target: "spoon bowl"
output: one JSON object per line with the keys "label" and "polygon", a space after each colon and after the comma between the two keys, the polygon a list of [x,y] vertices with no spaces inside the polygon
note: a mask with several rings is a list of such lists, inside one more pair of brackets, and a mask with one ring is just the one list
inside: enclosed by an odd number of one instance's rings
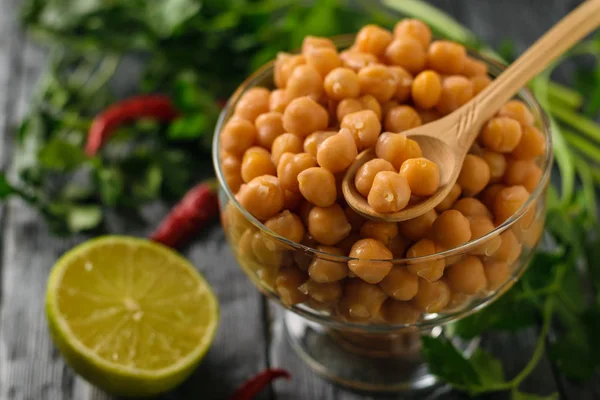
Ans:
{"label": "spoon bowl", "polygon": [[440,186],[432,196],[409,203],[406,208],[394,213],[379,213],[372,209],[365,198],[356,189],[354,183],[356,172],[366,162],[376,157],[373,149],[363,150],[348,169],[342,183],[342,191],[348,205],[358,213],[366,218],[391,222],[408,220],[424,214],[441,203],[449,193],[460,174],[463,161],[485,122],[491,117],[527,83],[572,46],[600,25],[600,0],[588,0],[574,10],[559,22],[536,42],[487,87],[461,107],[437,121],[402,132],[420,145],[424,157],[437,164],[440,172]]}

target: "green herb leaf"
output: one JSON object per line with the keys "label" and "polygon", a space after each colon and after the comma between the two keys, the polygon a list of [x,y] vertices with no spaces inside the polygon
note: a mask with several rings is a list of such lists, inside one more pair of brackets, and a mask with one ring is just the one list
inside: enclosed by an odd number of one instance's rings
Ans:
{"label": "green herb leaf", "polygon": [[517,390],[513,390],[511,394],[511,400],[556,400],[560,399],[558,393],[554,393],[550,395],[546,396],[541,396],[533,394],[521,392]]}
{"label": "green herb leaf", "polygon": [[90,230],[97,227],[102,222],[102,210],[100,206],[89,205],[91,206],[72,206],[68,207],[66,219],[70,232],[80,232]]}
{"label": "green herb leaf", "polygon": [[429,366],[430,372],[439,377],[445,381],[454,385],[462,386],[468,389],[477,387],[481,383],[480,378],[472,363],[463,356],[453,345],[450,341],[443,336],[436,338],[426,336],[422,336],[422,353]]}
{"label": "green herb leaf", "polygon": [[196,14],[201,9],[201,2],[197,0],[163,0],[159,1],[145,1],[145,20],[153,30],[159,37],[165,37],[171,35],[188,20]]}
{"label": "green herb leaf", "polygon": [[39,164],[48,169],[65,172],[71,171],[80,166],[86,159],[86,157],[81,147],[58,137],[54,137],[42,147],[38,155]]}
{"label": "green herb leaf", "polygon": [[209,118],[205,115],[199,113],[192,115],[183,117],[178,119],[171,123],[168,129],[168,138],[175,140],[185,140],[196,139],[206,134],[207,131],[210,127]]}
{"label": "green herb leaf", "polygon": [[17,192],[14,187],[9,184],[5,177],[1,172],[0,175],[0,200],[2,200],[8,197],[9,195],[17,193]]}
{"label": "green herb leaf", "polygon": [[470,359],[471,362],[480,379],[482,386],[485,387],[491,385],[500,384],[505,381],[503,369],[501,362],[489,353],[479,348],[474,353]]}

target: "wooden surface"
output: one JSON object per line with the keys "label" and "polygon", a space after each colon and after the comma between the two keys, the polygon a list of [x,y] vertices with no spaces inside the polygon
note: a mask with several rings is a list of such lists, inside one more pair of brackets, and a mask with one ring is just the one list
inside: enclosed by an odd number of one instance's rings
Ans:
{"label": "wooden surface", "polygon": [[[58,239],[50,236],[39,216],[16,199],[0,206],[0,400],[107,400],[112,399],[76,376],[63,362],[49,339],[43,308],[43,297],[47,275],[54,261],[66,250],[85,238]],[[192,377],[177,390],[162,397],[166,400],[197,399],[222,400],[247,377],[268,366],[288,368],[294,376],[293,382],[278,382],[262,395],[261,399],[300,399],[347,400],[380,398],[359,395],[342,390],[318,378],[298,359],[285,339],[277,308],[265,301],[251,285],[237,266],[218,226],[214,226],[194,243],[185,253],[213,285],[221,303],[221,323],[217,338],[205,360]],[[25,112],[37,78],[44,63],[44,52],[27,42],[17,22],[18,0],[0,0],[0,168],[15,173],[12,139],[14,129]],[[515,39],[521,50],[577,4],[580,0],[436,0],[435,4],[448,11],[463,23],[469,26],[485,40],[496,45],[504,38]],[[544,358],[521,389],[543,395],[558,391],[562,398],[580,400],[600,398],[600,385],[578,386],[557,375],[548,359]],[[484,339],[484,347],[501,358],[508,376],[516,374],[528,360],[536,338],[534,329],[514,335],[496,334]],[[461,399],[466,397],[445,388],[420,398],[427,399]],[[116,231],[143,236],[145,232],[118,225]],[[147,214],[157,221],[164,213],[164,209],[149,209]],[[500,394],[488,398],[502,399],[507,397]]]}

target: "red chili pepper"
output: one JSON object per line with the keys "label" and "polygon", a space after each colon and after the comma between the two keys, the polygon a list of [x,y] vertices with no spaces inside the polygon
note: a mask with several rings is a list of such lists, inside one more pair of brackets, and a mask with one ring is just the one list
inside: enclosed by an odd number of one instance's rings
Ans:
{"label": "red chili pepper", "polygon": [[179,203],[174,206],[155,231],[151,236],[151,240],[158,242],[173,248],[179,247],[212,218],[218,214],[218,200],[215,180],[208,180],[200,183],[188,191]]}
{"label": "red chili pepper", "polygon": [[274,380],[281,377],[284,377],[289,380],[292,377],[288,371],[281,369],[266,369],[254,377],[245,382],[245,383],[236,390],[229,400],[251,400],[269,384]]}
{"label": "red chili pepper", "polygon": [[116,103],[111,106],[98,115],[93,121],[88,133],[87,141],[85,151],[88,156],[94,156],[114,131],[118,127],[124,123],[146,117],[151,117],[164,122],[172,121],[180,115],[168,97],[161,95],[140,95]]}

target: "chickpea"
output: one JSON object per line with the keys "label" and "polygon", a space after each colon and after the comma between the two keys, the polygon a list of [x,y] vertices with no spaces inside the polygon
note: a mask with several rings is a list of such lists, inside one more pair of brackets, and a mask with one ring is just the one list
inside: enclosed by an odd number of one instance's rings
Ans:
{"label": "chickpea", "polygon": [[465,308],[467,304],[467,302],[474,296],[465,294],[463,293],[455,292],[451,294],[451,296],[450,301],[446,308],[446,310],[453,310],[453,311]]}
{"label": "chickpea", "polygon": [[283,260],[282,253],[276,242],[262,232],[256,231],[251,238],[251,252],[253,260],[261,266],[262,272],[259,272],[259,278],[263,279],[263,275],[272,275],[281,265]]}
{"label": "chickpea", "polygon": [[509,186],[519,185],[523,185],[527,178],[529,174],[533,169],[535,167],[537,167],[533,161],[529,160],[509,160],[504,177],[504,183]]}
{"label": "chickpea", "polygon": [[341,297],[342,293],[342,285],[340,282],[320,283],[316,282],[312,280],[307,280],[303,285],[299,287],[300,291],[301,291],[312,298],[318,302],[323,303],[331,303],[337,301]]}
{"label": "chickpea", "polygon": [[506,103],[500,110],[498,113],[498,116],[502,116],[509,117],[518,121],[523,125],[531,125],[534,123],[535,119],[533,115],[530,111],[527,105],[525,105],[522,101],[516,100],[511,100]]}
{"label": "chickpea", "polygon": [[288,103],[286,98],[286,94],[284,89],[277,89],[272,91],[269,100],[269,110],[273,112],[283,113]]}
{"label": "chickpea", "polygon": [[341,127],[349,130],[352,134],[355,140],[358,150],[374,146],[381,131],[381,124],[374,111],[368,110],[365,110],[345,115],[341,123]]}
{"label": "chickpea", "polygon": [[384,244],[374,239],[367,238],[358,241],[352,246],[349,257],[357,259],[348,261],[349,269],[360,278],[368,283],[375,284],[381,282],[392,268],[392,263],[383,260],[392,259],[392,253]]}
{"label": "chickpea", "polygon": [[487,77],[488,73],[488,68],[486,64],[482,61],[474,59],[470,57],[466,57],[464,67],[461,74],[471,78],[479,76],[483,76]]}
{"label": "chickpea", "polygon": [[382,102],[390,100],[396,91],[398,83],[396,76],[387,66],[379,64],[374,64],[361,69],[358,73],[359,82],[362,93],[372,95],[377,101]]}
{"label": "chickpea", "polygon": [[343,66],[353,70],[356,72],[370,65],[377,64],[379,59],[373,54],[355,51],[345,51],[340,53],[340,57],[343,63]]}
{"label": "chickpea", "polygon": [[308,35],[308,36],[304,37],[302,45],[302,53],[305,54],[312,50],[317,49],[324,49],[322,48],[333,50],[338,50],[332,40],[327,38]]}
{"label": "chickpea", "polygon": [[406,301],[412,299],[416,294],[418,290],[418,277],[410,272],[405,267],[399,266],[394,266],[383,280],[379,284],[386,294],[396,300]]}
{"label": "chickpea", "polygon": [[441,118],[441,115],[437,111],[433,109],[428,109],[430,110],[417,110],[418,113],[421,118],[422,124],[426,124],[432,122]]}
{"label": "chickpea", "polygon": [[246,184],[256,177],[264,175],[276,175],[276,170],[271,160],[271,156],[269,152],[263,148],[259,147],[250,147],[244,154],[241,166],[241,176]]}
{"label": "chickpea", "polygon": [[[312,280],[318,283],[329,283],[339,281],[347,277],[348,273],[348,267],[346,262],[326,255],[315,255],[312,260],[308,268],[308,274]],[[320,251],[332,255],[341,257],[346,255],[341,248],[324,246],[320,246],[316,248]]]}
{"label": "chickpea", "polygon": [[247,149],[255,144],[257,136],[257,131],[253,124],[247,120],[243,119],[239,119],[232,119],[227,122],[221,133],[221,145],[224,151],[237,156],[242,156]]}
{"label": "chickpea", "polygon": [[[310,213],[310,212],[314,206],[309,202],[304,200],[303,200],[298,207],[297,212],[299,216],[303,222],[305,226],[308,226],[308,220]],[[311,240],[315,239],[310,236]]]}
{"label": "chickpea", "polygon": [[341,66],[342,64],[341,60],[336,50],[328,48],[316,48],[308,51],[305,55],[306,60],[308,65],[312,67],[318,71],[321,77],[325,77],[331,71]]}
{"label": "chickpea", "polygon": [[336,111],[337,120],[342,121],[345,116],[353,113],[361,111],[365,109],[363,104],[360,99],[350,98],[342,100],[338,103]]}
{"label": "chickpea", "polygon": [[384,54],[388,46],[392,41],[393,37],[390,32],[376,25],[365,25],[358,33],[356,37],[355,44],[358,51],[365,53],[370,53],[378,57]]}
{"label": "chickpea", "polygon": [[285,88],[287,84],[289,78],[295,69],[297,67],[306,63],[304,55],[294,55],[287,53],[279,52],[276,58],[274,68],[274,80],[277,87],[281,89]]}
{"label": "chickpea", "polygon": [[[493,209],[496,197],[500,190],[506,187],[502,184],[494,184],[486,187],[480,196],[481,201],[485,206],[489,210],[489,209]],[[487,215],[490,217],[493,215],[488,210]]]}
{"label": "chickpea", "polygon": [[376,174],[370,191],[367,198],[368,203],[373,210],[380,213],[396,212],[406,207],[410,199],[411,193],[410,187],[406,178],[392,171],[381,171]]}
{"label": "chickpea", "polygon": [[362,238],[358,233],[354,232],[352,232],[352,233],[335,246],[339,248],[343,251],[345,255],[349,254],[354,243]]}
{"label": "chickpea", "polygon": [[510,267],[518,259],[520,255],[522,250],[522,246],[519,242],[515,234],[510,230],[506,230],[500,235],[501,241],[501,245],[499,248],[491,257],[492,260],[506,262]]}
{"label": "chickpea", "polygon": [[431,70],[427,70],[421,72],[416,76],[412,85],[412,98],[415,105],[423,109],[429,109],[435,106],[439,102],[442,91],[442,80],[438,73]]}
{"label": "chickpea", "polygon": [[435,220],[432,225],[432,231],[435,242],[444,248],[449,249],[457,247],[470,241],[471,239],[471,233],[469,220],[457,210],[447,210],[440,214]]}
{"label": "chickpea", "polygon": [[240,189],[236,197],[242,206],[255,217],[262,221],[266,220],[274,216],[280,212],[283,206],[284,199],[283,190],[278,179],[275,176],[265,175],[254,178]]}
{"label": "chickpea", "polygon": [[303,149],[302,140],[300,137],[291,133],[284,133],[276,138],[273,142],[271,150],[271,155],[273,163],[277,167],[283,154],[288,153],[296,154],[301,153]]}
{"label": "chickpea", "polygon": [[340,314],[351,320],[360,321],[367,321],[374,318],[378,315],[382,305],[387,297],[384,291],[376,285],[367,283],[360,279],[349,279],[345,284],[342,296],[339,303],[339,309]]}
{"label": "chickpea", "polygon": [[451,208],[458,199],[462,193],[462,189],[459,184],[455,183],[448,194],[444,200],[435,207],[436,212],[442,212],[447,210]]}
{"label": "chickpea", "polygon": [[394,97],[400,103],[406,102],[410,99],[413,82],[413,75],[401,66],[391,66],[389,68],[396,77],[398,84]]}
{"label": "chickpea", "polygon": [[442,90],[441,95],[436,107],[439,112],[444,115],[448,114],[466,104],[473,96],[473,85],[471,81],[463,76],[452,75],[442,79]]}
{"label": "chickpea", "polygon": [[352,69],[339,67],[332,70],[326,75],[324,82],[324,87],[325,91],[329,97],[335,100],[340,100],[357,97],[360,93],[360,86],[358,76]]}
{"label": "chickpea", "polygon": [[503,154],[487,150],[484,150],[481,155],[482,159],[486,162],[489,168],[490,172],[490,182],[497,182],[501,180],[505,173],[507,166],[507,162],[505,157]]}
{"label": "chickpea", "polygon": [[410,37],[420,42],[420,43],[424,49],[427,49],[431,41],[432,35],[431,31],[428,25],[421,21],[416,19],[403,19],[395,25],[393,33],[396,38],[406,37]]}
{"label": "chickpea", "polygon": [[459,212],[466,217],[470,217],[481,216],[486,217],[492,219],[492,214],[488,208],[480,201],[474,198],[462,198],[453,205],[453,209]]}
{"label": "chickpea", "polygon": [[278,112],[268,112],[258,116],[255,121],[255,125],[257,133],[257,144],[269,150],[270,150],[273,142],[275,138],[284,133],[282,118],[282,114]]}
{"label": "chickpea", "polygon": [[303,199],[303,197],[300,193],[291,191],[286,189],[284,189],[284,209],[293,210],[297,208],[300,204]]}
{"label": "chickpea", "polygon": [[496,223],[499,225],[505,221],[518,211],[525,203],[529,197],[529,192],[522,186],[512,186],[501,189],[496,197],[493,211],[496,219]]}
{"label": "chickpea", "polygon": [[492,81],[490,77],[489,76],[479,75],[481,76],[476,76],[471,78],[472,86],[473,84],[473,96],[477,95],[486,88],[487,88]]}
{"label": "chickpea", "polygon": [[517,120],[504,116],[503,116],[490,119],[485,125],[481,134],[481,141],[484,146],[491,150],[502,153],[508,153],[514,150],[522,139],[522,130],[521,125]]}
{"label": "chickpea", "polygon": [[468,196],[474,196],[483,190],[487,185],[490,182],[491,174],[489,166],[483,158],[468,153],[463,162],[463,165],[457,181],[460,184],[464,194]]}
{"label": "chickpea", "polygon": [[424,312],[431,313],[436,313],[441,311],[449,304],[451,295],[450,289],[446,283],[440,280],[435,282],[429,282],[423,279],[419,280],[419,289],[416,296],[411,301],[411,305]]}
{"label": "chickpea", "polygon": [[281,157],[277,169],[277,175],[283,188],[289,190],[296,192],[300,191],[299,187],[298,176],[301,172],[309,168],[316,167],[316,159],[308,153],[301,153],[297,154],[285,153]]}
{"label": "chickpea", "polygon": [[306,275],[302,271],[295,267],[284,267],[279,270],[275,283],[275,288],[283,304],[289,306],[307,301],[308,297],[307,295],[303,293],[298,289],[307,279]]}
{"label": "chickpea", "polygon": [[409,243],[407,239],[400,235],[398,235],[390,239],[388,246],[387,244],[388,249],[392,252],[394,258],[403,258]]}
{"label": "chickpea", "polygon": [[382,113],[382,119],[384,122],[387,115],[391,109],[400,105],[399,101],[393,100],[389,100],[381,105]]}
{"label": "chickpea", "polygon": [[304,152],[310,154],[316,158],[318,148],[325,139],[338,133],[337,131],[318,131],[309,135],[305,138],[303,146]]}
{"label": "chickpea", "polygon": [[528,192],[532,193],[535,189],[539,183],[543,174],[543,172],[537,165],[533,164],[527,174],[523,183],[521,184],[526,188]]}
{"label": "chickpea", "polygon": [[315,240],[324,245],[332,246],[338,243],[346,237],[351,232],[351,227],[347,220],[345,213],[337,203],[329,207],[313,207],[310,211],[308,218],[308,230]]}
{"label": "chickpea", "polygon": [[472,295],[477,293],[482,290],[487,286],[487,282],[483,266],[480,260],[474,256],[467,256],[450,267],[445,274],[447,283],[452,291]]}
{"label": "chickpea", "polygon": [[397,324],[408,325],[417,323],[421,316],[421,312],[406,302],[402,301],[398,301],[391,299],[387,299],[381,307],[380,314],[383,320],[391,324]]}
{"label": "chickpea", "polygon": [[523,133],[520,142],[512,151],[512,157],[516,159],[532,159],[545,153],[546,148],[544,135],[535,127],[529,125],[523,127]]}
{"label": "chickpea", "polygon": [[404,162],[408,159],[421,157],[422,153],[419,145],[411,139],[408,139],[405,135],[398,133],[385,132],[379,136],[375,149],[376,156],[390,162],[398,171]]}
{"label": "chickpea", "polygon": [[467,56],[465,47],[457,43],[444,40],[433,41],[428,49],[427,58],[429,67],[443,74],[459,74],[464,70],[467,59]]}
{"label": "chickpea", "polygon": [[511,271],[509,266],[506,262],[486,262],[484,265],[484,271],[487,283],[487,290],[497,290],[502,286],[510,279]]}
{"label": "chickpea", "polygon": [[360,234],[362,238],[371,238],[376,240],[380,242],[386,246],[388,246],[392,238],[398,235],[398,228],[397,223],[393,222],[377,221],[370,221],[370,220],[363,223],[360,229]]}
{"label": "chickpea", "polygon": [[286,131],[293,133],[303,138],[316,131],[323,130],[327,128],[329,121],[328,111],[309,97],[300,97],[291,101],[287,107],[283,115],[283,126]]}
{"label": "chickpea", "polygon": [[295,99],[303,97],[309,97],[316,101],[320,98],[323,92],[323,79],[317,69],[309,65],[301,65],[296,67],[288,79],[285,91],[286,91],[286,101],[289,103]]}
{"label": "chickpea", "polygon": [[[409,272],[424,279],[429,282],[433,282],[439,280],[443,276],[446,263],[444,259],[440,259],[432,261],[409,264],[407,267]],[[426,239],[422,239],[418,241],[407,250],[407,258],[414,258],[432,255],[441,250],[432,240]]]}
{"label": "chickpea", "polygon": [[[487,217],[479,216],[469,217],[471,236],[471,240],[476,240],[493,231],[495,227],[491,219]],[[486,240],[486,241],[471,251],[472,254],[477,255],[489,256],[496,252],[499,248],[501,244],[501,239],[499,236],[495,236]]]}
{"label": "chickpea", "polygon": [[419,196],[429,196],[434,194],[438,190],[440,183],[440,175],[439,168],[436,163],[425,158],[414,158],[406,160],[402,165],[399,174],[407,179],[412,194]]}
{"label": "chickpea", "polygon": [[233,154],[227,153],[221,157],[221,166],[224,178],[232,192],[235,193],[238,191],[243,182],[241,174],[241,159]]}
{"label": "chickpea", "polygon": [[319,147],[317,151],[317,161],[320,166],[327,169],[333,173],[341,172],[350,166],[358,154],[358,152],[354,138],[350,131],[346,129],[341,129],[338,133],[324,140]]}
{"label": "chickpea", "polygon": [[386,115],[384,124],[386,131],[398,133],[420,126],[422,124],[421,117],[413,107],[406,105],[400,105],[390,109]]}
{"label": "chickpea", "polygon": [[389,171],[394,172],[396,171],[390,162],[380,158],[376,158],[367,162],[360,167],[359,168],[356,173],[354,183],[358,192],[365,197],[367,197],[372,186],[376,174],[381,171]]}
{"label": "chickpea", "polygon": [[335,203],[337,196],[336,182],[333,174],[325,168],[319,167],[311,167],[298,174],[297,179],[299,186],[300,193],[310,202],[319,207],[329,207]]}
{"label": "chickpea", "polygon": [[390,64],[400,66],[404,68],[411,73],[416,74],[423,70],[426,64],[427,53],[419,41],[407,36],[394,39],[390,44],[385,51],[385,59]]}
{"label": "chickpea", "polygon": [[243,93],[236,105],[235,108],[234,114],[253,123],[258,116],[269,111],[269,104],[270,92],[268,89],[260,87],[254,87]]}
{"label": "chickpea", "polygon": [[295,214],[287,210],[285,210],[265,222],[265,226],[275,232],[279,235],[293,242],[300,243],[304,238],[306,232],[305,231],[304,226],[300,218]]}
{"label": "chickpea", "polygon": [[359,98],[363,106],[363,109],[372,111],[376,114],[378,119],[381,120],[382,116],[382,113],[381,106],[377,99],[372,95],[367,94]]}
{"label": "chickpea", "polygon": [[427,236],[431,230],[433,223],[436,219],[438,215],[435,210],[430,210],[424,214],[413,219],[405,221],[399,222],[399,229],[402,235],[403,235],[410,240],[417,241]]}

